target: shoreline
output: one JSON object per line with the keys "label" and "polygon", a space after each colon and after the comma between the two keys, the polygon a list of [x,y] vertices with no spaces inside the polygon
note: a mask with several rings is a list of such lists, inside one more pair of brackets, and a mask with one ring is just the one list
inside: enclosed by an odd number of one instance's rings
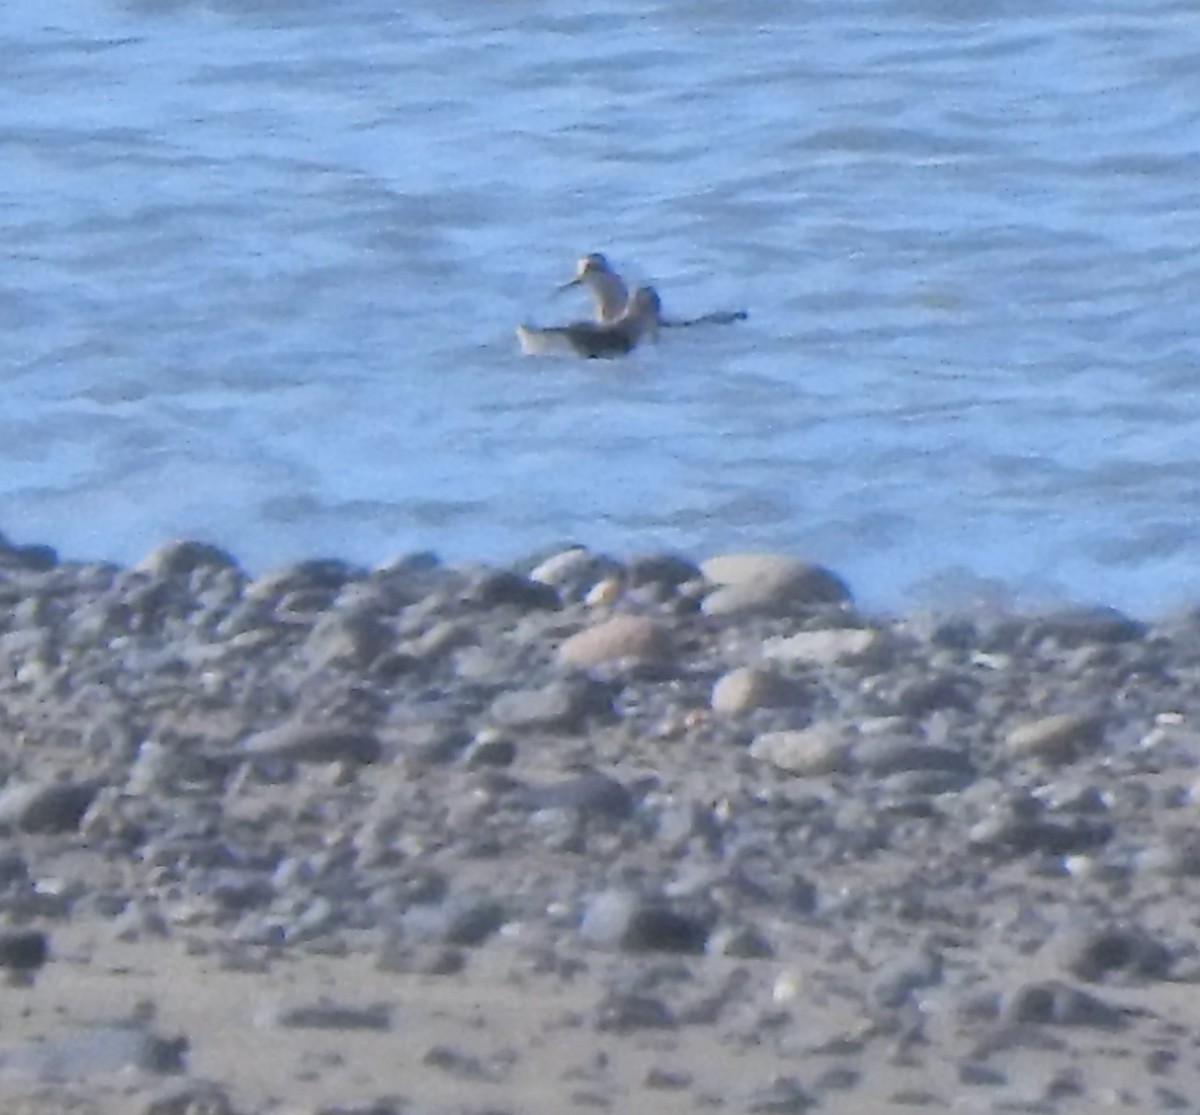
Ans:
{"label": "shoreline", "polygon": [[521,1111],[835,1111],[939,1109],[1086,1111],[1114,1103],[1165,1110],[1200,1086],[1200,1021],[1189,999],[1200,974],[1194,908],[1200,884],[1200,617],[1188,610],[1146,624],[1105,608],[1035,614],[871,616],[857,611],[837,574],[783,555],[724,555],[699,564],[665,553],[623,562],[574,548],[514,567],[447,566],[420,554],[368,571],[328,558],[250,578],[219,548],[187,542],[163,545],[134,567],[56,561],[44,546],[0,550],[0,836],[0,913],[8,933],[44,932],[50,958],[35,965],[0,931],[0,960],[14,984],[0,1004],[0,1095],[13,1110],[197,1115]]}

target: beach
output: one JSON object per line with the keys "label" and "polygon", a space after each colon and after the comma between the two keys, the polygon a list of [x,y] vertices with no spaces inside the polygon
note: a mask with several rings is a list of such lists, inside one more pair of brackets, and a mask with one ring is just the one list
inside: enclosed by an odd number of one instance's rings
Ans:
{"label": "beach", "polygon": [[1,764],[0,963],[10,981],[0,1002],[0,1093],[7,1111],[219,1115],[615,1111],[1190,1110],[1197,1080],[1195,899],[1200,878],[1199,616],[1187,609],[1145,621],[1103,607],[1020,614],[987,609],[867,615],[837,573],[786,554],[609,556],[580,547],[553,547],[512,565],[450,564],[416,553],[372,569],[325,557],[252,577],[231,554],[202,542],[170,542],[131,566],[62,558],[48,547],[5,542],[0,551]]}

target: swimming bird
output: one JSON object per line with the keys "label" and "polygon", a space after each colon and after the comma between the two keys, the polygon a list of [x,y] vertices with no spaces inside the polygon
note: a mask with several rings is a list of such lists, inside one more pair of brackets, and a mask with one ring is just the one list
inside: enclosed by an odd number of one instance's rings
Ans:
{"label": "swimming bird", "polygon": [[[608,324],[617,321],[625,311],[629,300],[627,285],[604,254],[596,252],[582,257],[577,261],[575,276],[557,289],[561,292],[577,286],[585,287],[592,299],[595,319],[598,324]],[[668,319],[663,316],[660,305],[657,324],[663,328],[678,328],[709,324],[730,324],[748,318],[746,311],[715,311],[689,319]]]}
{"label": "swimming bird", "polygon": [[562,326],[545,328],[520,324],[516,331],[522,352],[535,355],[556,354],[574,355],[586,358],[609,358],[629,354],[644,338],[656,338],[661,312],[661,302],[654,287],[639,287],[627,300],[622,313],[614,320],[606,322],[581,321]]}

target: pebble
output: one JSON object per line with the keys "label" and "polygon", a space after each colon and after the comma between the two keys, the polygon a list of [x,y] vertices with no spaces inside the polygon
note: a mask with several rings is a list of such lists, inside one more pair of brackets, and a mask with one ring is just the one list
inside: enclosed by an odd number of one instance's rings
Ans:
{"label": "pebble", "polygon": [[1103,737],[1103,723],[1098,717],[1080,713],[1061,713],[1023,723],[1009,731],[1006,741],[1007,750],[1015,758],[1032,758],[1052,763],[1064,763],[1075,759],[1082,750],[1093,751],[1100,745]]}
{"label": "pebble", "polygon": [[1116,926],[1102,926],[1088,929],[1079,928],[1062,934],[1054,941],[1054,951],[1060,966],[1073,977],[1089,982],[1098,982],[1114,974],[1145,979],[1167,979],[1175,957],[1167,946],[1141,929]]}
{"label": "pebble", "polygon": [[1003,997],[1000,1018],[1003,1025],[1015,1025],[1032,1023],[1065,1026],[1089,1026],[1109,1029],[1122,1027],[1129,1022],[1128,1012],[1108,1004],[1099,998],[1061,981],[1047,980],[1022,983]]}
{"label": "pebble", "polygon": [[800,689],[796,684],[772,671],[750,667],[740,667],[722,676],[713,687],[710,703],[713,710],[724,715],[735,715],[761,708],[784,707],[796,704],[802,699]]}
{"label": "pebble", "polygon": [[293,722],[253,734],[242,741],[240,752],[249,756],[312,763],[350,762],[367,764],[376,762],[381,756],[382,748],[378,739],[372,734],[350,726],[316,725]]}
{"label": "pebble", "polygon": [[743,1110],[768,1115],[793,1115],[807,1110],[816,1104],[818,1100],[795,1078],[787,1075],[777,1077],[766,1085],[755,1089],[746,1097],[741,1106]]}
{"label": "pebble", "polygon": [[9,784],[0,793],[0,825],[31,834],[62,833],[76,831],[100,789],[100,784],[92,781],[63,781]]}
{"label": "pebble", "polygon": [[392,1007],[385,1003],[376,1003],[363,1006],[341,1003],[329,1000],[323,1000],[313,1003],[301,1003],[279,1008],[271,1018],[271,1023],[282,1029],[363,1030],[382,1032],[390,1030],[392,1023]]}
{"label": "pebble", "polygon": [[661,900],[649,899],[624,891],[614,890],[601,893],[590,900],[580,926],[580,936],[591,945],[637,953],[649,952],[700,953],[704,951],[709,935],[708,926],[692,916],[675,910]]}

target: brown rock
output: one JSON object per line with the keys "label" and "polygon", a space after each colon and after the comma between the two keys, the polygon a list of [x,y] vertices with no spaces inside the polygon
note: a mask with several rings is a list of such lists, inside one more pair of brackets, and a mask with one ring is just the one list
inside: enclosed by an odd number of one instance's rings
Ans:
{"label": "brown rock", "polygon": [[572,635],[559,647],[558,658],[562,665],[584,668],[618,660],[654,661],[666,658],[670,650],[670,641],[666,629],[651,619],[640,616],[617,616]]}

